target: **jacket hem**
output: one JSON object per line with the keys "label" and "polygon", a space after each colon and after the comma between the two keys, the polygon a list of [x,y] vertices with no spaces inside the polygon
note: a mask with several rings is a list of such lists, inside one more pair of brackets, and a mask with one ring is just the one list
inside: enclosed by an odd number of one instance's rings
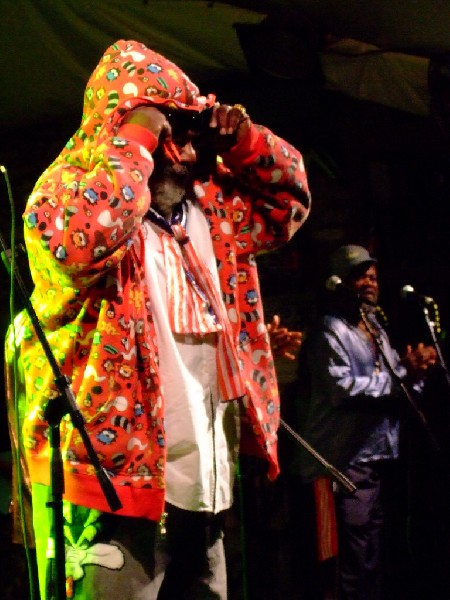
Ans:
{"label": "jacket hem", "polygon": [[[83,506],[105,512],[123,516],[144,518],[159,522],[164,509],[165,495],[165,489],[148,487],[134,487],[128,480],[120,485],[113,485],[122,506],[121,508],[115,511],[111,510],[95,475],[76,474],[64,471],[64,490],[63,499],[77,505]],[[32,459],[28,461],[31,481],[49,486],[50,482],[49,472],[50,468],[48,462],[40,463]]]}

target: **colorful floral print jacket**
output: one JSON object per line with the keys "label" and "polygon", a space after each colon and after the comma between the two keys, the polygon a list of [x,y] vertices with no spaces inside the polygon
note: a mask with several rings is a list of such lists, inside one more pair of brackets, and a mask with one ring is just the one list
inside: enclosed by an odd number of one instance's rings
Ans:
{"label": "colorful floral print jacket", "polygon": [[[197,88],[178,67],[138,42],[121,40],[109,47],[87,84],[81,126],[51,166],[40,176],[24,213],[26,246],[35,287],[31,299],[55,358],[69,380],[94,448],[115,487],[123,507],[117,514],[158,519],[163,508],[165,459],[164,400],[158,380],[158,356],[150,299],[145,281],[142,221],[152,201],[147,182],[154,168],[151,153],[136,141],[119,136],[123,114],[139,105],[168,105],[199,111],[215,102],[215,96],[201,97]],[[220,171],[208,181],[196,185],[196,197],[208,221],[217,261],[223,297],[232,326],[247,392],[243,399],[243,451],[256,451],[267,458],[271,477],[278,473],[276,434],[279,421],[279,398],[268,336],[264,322],[255,259],[256,252],[271,250],[288,240],[308,216],[310,198],[302,158],[298,151],[265,128],[253,125],[248,136],[223,156]],[[49,483],[48,423],[43,409],[59,395],[49,364],[27,315],[22,315],[20,350],[26,389],[26,400],[23,439],[32,482]],[[101,510],[109,511],[77,429],[66,414],[61,424],[66,500]]]}

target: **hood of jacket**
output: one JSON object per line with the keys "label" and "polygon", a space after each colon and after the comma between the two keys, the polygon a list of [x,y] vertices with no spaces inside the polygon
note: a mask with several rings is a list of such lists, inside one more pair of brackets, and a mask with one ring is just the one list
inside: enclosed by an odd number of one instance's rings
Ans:
{"label": "hood of jacket", "polygon": [[160,54],[148,48],[142,43],[130,40],[118,40],[107,49],[89,79],[85,90],[82,121],[78,130],[69,140],[62,155],[63,160],[74,166],[89,169],[91,151],[109,137],[117,132],[124,114],[140,105],[162,105],[183,110],[201,111],[212,106],[215,101],[215,95],[201,96],[198,88],[178,66]]}

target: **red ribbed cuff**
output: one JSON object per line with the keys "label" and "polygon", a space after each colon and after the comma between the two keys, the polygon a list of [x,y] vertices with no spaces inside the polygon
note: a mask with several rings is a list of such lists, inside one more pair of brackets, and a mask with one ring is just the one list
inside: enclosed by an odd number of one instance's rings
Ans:
{"label": "red ribbed cuff", "polygon": [[235,165],[243,162],[250,163],[257,159],[260,152],[260,134],[256,127],[252,125],[246,136],[227,152],[223,153],[223,157],[227,165]]}
{"label": "red ribbed cuff", "polygon": [[155,150],[158,144],[158,138],[150,131],[144,127],[140,125],[133,123],[124,123],[120,128],[118,133],[120,137],[122,137],[128,140],[136,142],[145,147],[151,152]]}

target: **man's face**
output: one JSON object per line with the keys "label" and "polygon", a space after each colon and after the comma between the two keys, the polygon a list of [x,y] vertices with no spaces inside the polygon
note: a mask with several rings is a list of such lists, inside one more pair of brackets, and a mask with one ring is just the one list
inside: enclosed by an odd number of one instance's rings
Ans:
{"label": "man's face", "polygon": [[152,204],[169,220],[173,207],[186,196],[192,196],[194,179],[197,173],[195,166],[197,162],[197,151],[205,147],[211,140],[211,129],[209,125],[213,110],[209,108],[198,113],[193,111],[169,111],[165,113],[171,132],[165,141],[161,141],[153,155],[155,167],[149,181],[149,185],[152,196]]}
{"label": "man's face", "polygon": [[375,265],[364,265],[360,268],[358,268],[349,276],[347,284],[364,302],[373,306],[377,305],[379,296],[379,287],[378,283],[377,270]]}
{"label": "man's face", "polygon": [[[149,180],[149,185],[152,198],[152,204],[167,218],[171,217],[172,207],[179,203],[186,195],[191,195],[194,178],[193,170],[196,160],[196,153],[190,140],[189,140],[181,146],[174,141],[161,143],[154,153],[154,170]],[[178,155],[176,158],[170,150],[174,146]]]}

